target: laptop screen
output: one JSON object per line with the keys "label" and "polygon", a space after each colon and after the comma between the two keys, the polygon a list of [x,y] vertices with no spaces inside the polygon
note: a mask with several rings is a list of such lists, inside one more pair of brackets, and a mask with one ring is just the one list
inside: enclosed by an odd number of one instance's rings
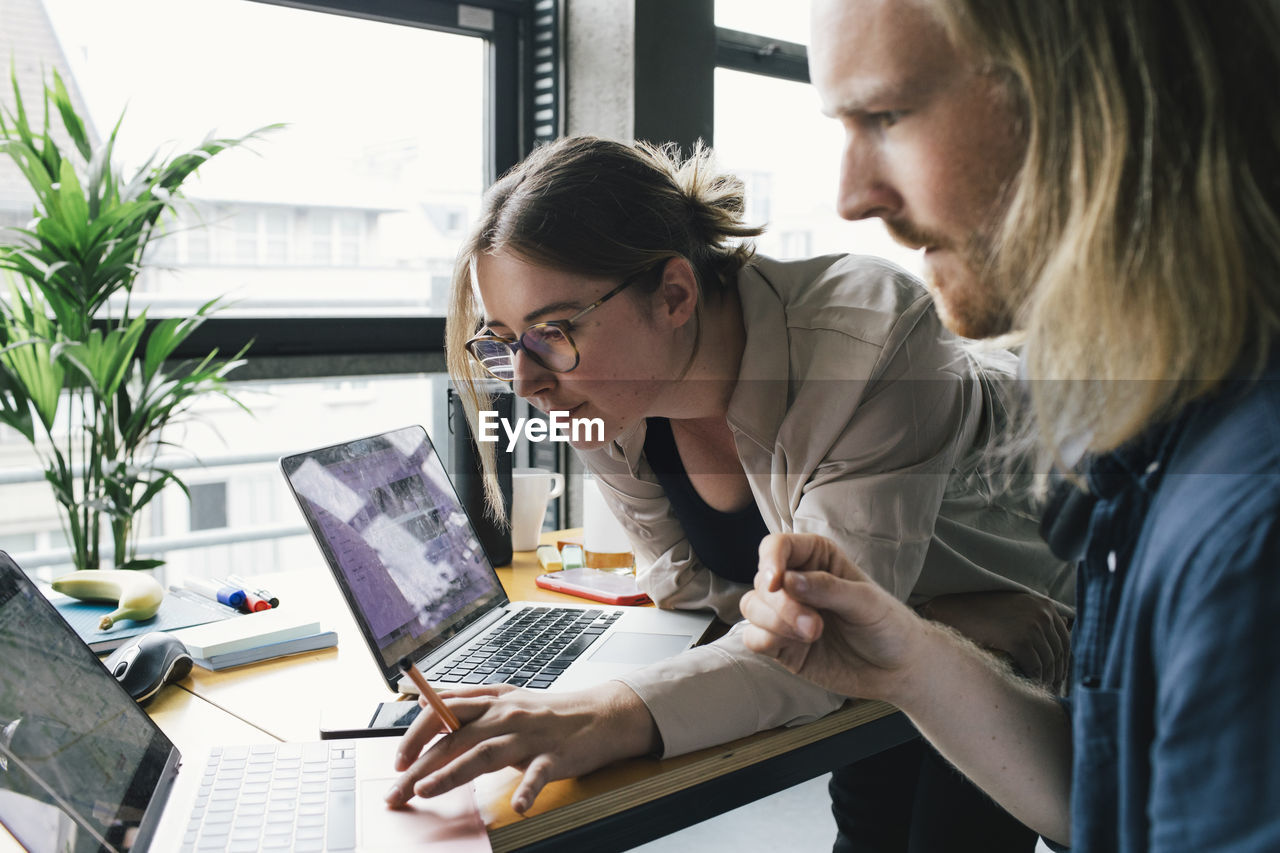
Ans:
{"label": "laptop screen", "polygon": [[281,466],[321,549],[371,645],[377,649],[386,676],[397,673],[396,664],[403,656],[421,657],[494,608],[508,601],[424,428],[417,426],[282,458]]}
{"label": "laptop screen", "polygon": [[166,763],[177,756],[170,742],[8,556],[0,553],[0,726],[0,822],[29,850],[87,851],[131,849],[144,813],[166,778]]}

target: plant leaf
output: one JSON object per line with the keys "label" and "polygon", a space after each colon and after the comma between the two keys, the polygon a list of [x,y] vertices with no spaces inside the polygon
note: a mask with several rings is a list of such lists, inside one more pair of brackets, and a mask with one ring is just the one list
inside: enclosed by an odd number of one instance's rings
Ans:
{"label": "plant leaf", "polygon": [[0,360],[8,370],[8,375],[15,383],[20,384],[46,431],[51,431],[62,394],[64,375],[63,369],[51,355],[50,338],[54,333],[38,291],[31,287],[24,290],[11,281],[9,303],[4,316],[0,319],[5,341],[12,341],[0,353]]}
{"label": "plant leaf", "polygon": [[[173,157],[156,152],[126,178],[112,160],[123,114],[97,148],[63,81],[56,72],[42,90],[43,120],[23,102],[12,61],[9,76],[15,95],[11,108],[0,107],[0,154],[11,158],[34,194],[31,224],[15,231],[13,243],[0,246],[0,268],[5,269],[12,297],[0,303],[0,423],[16,427],[32,444],[51,435],[55,421],[72,423],[78,432],[72,441],[38,444],[47,479],[64,511],[63,524],[81,567],[97,563],[100,514],[109,515],[120,559],[128,555],[129,520],[170,483],[190,494],[179,476],[152,463],[166,427],[188,417],[200,396],[215,393],[244,407],[230,392],[226,376],[243,362],[244,349],[231,360],[219,358],[216,350],[195,361],[174,364],[173,356],[205,318],[224,306],[218,299],[205,304],[190,316],[155,323],[148,334],[146,312],[132,317],[129,299],[165,213],[180,202],[183,183],[209,158],[262,137],[281,126],[266,126],[239,138],[207,138],[194,148]],[[116,311],[114,296],[124,296],[122,310]],[[59,409],[68,399],[73,418]],[[37,435],[36,422],[45,428],[45,436]],[[59,119],[65,134],[52,127]]]}
{"label": "plant leaf", "polygon": [[116,569],[129,571],[154,569],[159,567],[165,565],[166,561],[162,559],[141,559],[135,558],[115,566]]}
{"label": "plant leaf", "polygon": [[91,156],[92,149],[85,126],[79,115],[75,111],[70,96],[58,71],[54,69],[52,73],[54,84],[54,100],[68,134],[79,151],[82,157],[88,160]]}

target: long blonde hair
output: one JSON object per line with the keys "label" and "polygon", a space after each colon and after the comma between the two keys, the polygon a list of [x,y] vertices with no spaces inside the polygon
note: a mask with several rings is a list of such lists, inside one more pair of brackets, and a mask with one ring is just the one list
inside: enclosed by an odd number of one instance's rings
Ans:
{"label": "long blonde hair", "polygon": [[1095,453],[1114,449],[1218,386],[1226,378],[1260,371],[1280,317],[1280,188],[1275,161],[1280,149],[1280,112],[1270,108],[1280,76],[1280,3],[1244,0],[1225,5],[1207,0],[928,0],[959,48],[1006,80],[1026,122],[1027,152],[996,240],[989,276],[1008,290],[1025,338],[1025,363],[1031,386],[1030,416],[1045,462],[1063,462],[1069,448]]}
{"label": "long blonde hair", "polygon": [[[486,376],[467,354],[464,343],[479,330],[483,317],[473,289],[474,264],[481,254],[503,252],[517,255],[529,262],[572,273],[620,280],[643,272],[670,258],[684,258],[692,265],[700,292],[699,311],[707,295],[731,286],[738,272],[755,251],[748,239],[763,230],[743,223],[744,191],[740,178],[716,171],[712,151],[699,144],[688,158],[682,158],[676,146],[630,145],[588,136],[560,139],[540,147],[487,190],[480,215],[457,257],[446,324],[446,363],[474,431],[479,411],[491,407],[491,397],[480,382]],[[504,516],[492,443],[479,445],[489,509],[500,520]],[[630,288],[632,299],[652,292],[659,282],[655,276]]]}

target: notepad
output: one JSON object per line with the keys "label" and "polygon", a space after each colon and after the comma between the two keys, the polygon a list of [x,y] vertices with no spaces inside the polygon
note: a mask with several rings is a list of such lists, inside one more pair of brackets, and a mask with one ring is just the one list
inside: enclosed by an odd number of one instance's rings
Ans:
{"label": "notepad", "polygon": [[208,657],[194,657],[194,663],[200,667],[214,671],[303,652],[333,647],[337,645],[337,633],[332,631],[323,631],[313,634],[256,646],[238,651],[215,654]]}
{"label": "notepad", "polygon": [[254,648],[319,633],[322,629],[319,622],[295,610],[273,609],[173,632],[195,658],[208,658]]}

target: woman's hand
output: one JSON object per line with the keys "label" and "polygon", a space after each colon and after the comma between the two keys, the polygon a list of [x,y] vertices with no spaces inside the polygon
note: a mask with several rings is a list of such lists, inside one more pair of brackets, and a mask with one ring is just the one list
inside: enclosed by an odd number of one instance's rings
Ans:
{"label": "woman's hand", "polygon": [[1057,605],[1046,597],[1024,592],[978,592],[938,596],[919,609],[921,616],[948,625],[983,647],[1007,655],[1020,673],[1052,688],[1062,685],[1068,673],[1070,650],[1070,630]]}
{"label": "woman's hand", "polygon": [[443,727],[440,717],[426,705],[403,737],[397,754],[396,770],[403,772],[385,798],[393,808],[407,802],[414,794],[430,798],[487,773],[512,765],[524,772],[510,802],[516,813],[525,812],[548,781],[585,774],[613,761],[657,751],[661,744],[654,721],[644,704],[630,688],[619,682],[611,682],[589,691],[556,694],[498,685],[467,688],[441,693],[463,726],[423,749]]}
{"label": "woman's hand", "polygon": [[846,695],[895,701],[912,687],[919,648],[929,630],[926,622],[856,568],[830,540],[815,535],[777,534],[765,538],[760,545],[760,567],[753,590],[742,599],[742,612],[751,624],[745,629],[744,640],[750,649],[776,658],[789,669],[831,691]]}

